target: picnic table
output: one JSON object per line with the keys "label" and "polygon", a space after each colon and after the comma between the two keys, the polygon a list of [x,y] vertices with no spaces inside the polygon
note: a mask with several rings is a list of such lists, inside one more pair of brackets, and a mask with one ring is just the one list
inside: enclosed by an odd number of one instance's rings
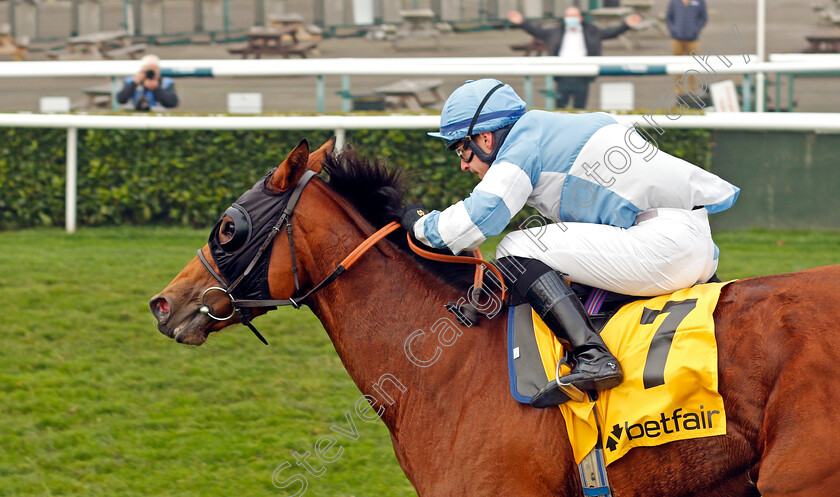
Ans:
{"label": "picnic table", "polygon": [[435,14],[431,9],[413,9],[409,10],[400,10],[399,14],[402,20],[402,26],[396,31],[393,45],[396,50],[400,48],[399,40],[409,40],[425,38],[430,38],[434,39],[436,48],[440,50],[440,32],[434,24]]}
{"label": "picnic table", "polygon": [[311,42],[299,42],[297,35],[297,28],[291,26],[283,28],[267,28],[258,26],[253,28],[249,31],[247,44],[243,47],[228,48],[228,52],[232,54],[241,54],[243,59],[251,55],[258,59],[265,55],[281,55],[285,58],[295,55],[305,58],[317,47],[317,43]]}
{"label": "picnic table", "polygon": [[25,55],[28,49],[27,43],[24,41],[18,41],[13,38],[8,24],[4,24],[3,26],[0,26],[0,55],[12,55],[13,60],[20,61],[25,60]]}
{"label": "picnic table", "polygon": [[[288,13],[290,14],[270,15],[268,19],[268,28],[281,28],[279,29],[291,28],[296,29],[294,34],[298,42],[311,41],[320,41],[322,37],[321,30],[317,26],[309,25],[305,25],[305,19],[302,15],[295,13]],[[290,41],[292,35],[288,35]]]}
{"label": "picnic table", "polygon": [[67,39],[66,49],[62,51],[47,51],[47,57],[54,60],[116,59],[126,56],[134,59],[145,51],[147,47],[146,43],[131,44],[130,34],[126,31],[106,31],[71,37]]}
{"label": "picnic table", "polygon": [[387,104],[393,108],[399,109],[420,110],[432,108],[439,108],[442,104],[444,99],[439,89],[444,80],[438,79],[410,80],[404,79],[382,86],[377,87],[373,90],[379,94],[385,95]]}
{"label": "picnic table", "polygon": [[806,36],[806,40],[809,44],[805,51],[807,53],[840,53],[840,36],[824,35],[812,35],[810,36]]}

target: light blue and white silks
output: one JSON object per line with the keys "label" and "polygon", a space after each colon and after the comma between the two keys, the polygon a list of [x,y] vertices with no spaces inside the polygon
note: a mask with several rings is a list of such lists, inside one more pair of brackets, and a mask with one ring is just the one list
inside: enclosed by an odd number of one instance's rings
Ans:
{"label": "light blue and white silks", "polygon": [[[453,253],[473,249],[490,236],[503,232],[513,216],[526,204],[535,207],[545,218],[545,224],[509,234],[499,245],[497,256],[510,255],[535,258],[569,275],[570,280],[622,293],[641,295],[655,295],[680,289],[710,277],[717,265],[717,250],[711,240],[707,214],[724,211],[736,201],[739,189],[715,175],[660,150],[654,154],[639,134],[603,113],[581,114],[558,114],[530,110],[514,125],[492,166],[468,198],[442,211],[432,211],[415,225],[415,237],[430,246],[450,249]],[[659,212],[638,218],[640,212]]]}

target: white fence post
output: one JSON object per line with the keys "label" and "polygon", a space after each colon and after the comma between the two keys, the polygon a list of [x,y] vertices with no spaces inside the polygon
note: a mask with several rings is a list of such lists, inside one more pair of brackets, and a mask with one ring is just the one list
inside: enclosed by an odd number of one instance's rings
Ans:
{"label": "white fence post", "polygon": [[335,146],[335,150],[340,151],[343,149],[346,138],[346,130],[342,128],[337,128],[339,129],[335,129],[335,135],[336,139]]}
{"label": "white fence post", "polygon": [[66,162],[66,202],[65,215],[66,231],[71,234],[75,232],[76,228],[76,205],[77,183],[77,128],[68,126],[67,131]]}

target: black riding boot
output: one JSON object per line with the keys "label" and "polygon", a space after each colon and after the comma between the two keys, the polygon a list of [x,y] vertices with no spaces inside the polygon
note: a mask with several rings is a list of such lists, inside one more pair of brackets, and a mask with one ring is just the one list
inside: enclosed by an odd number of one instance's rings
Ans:
{"label": "black riding boot", "polygon": [[[560,340],[571,345],[575,364],[569,374],[559,378],[561,383],[573,385],[582,391],[595,390],[604,390],[617,386],[623,379],[623,373],[619,363],[607,347],[591,323],[582,304],[568,284],[557,271],[549,271],[536,279],[525,294],[525,299]],[[556,386],[556,382],[551,382],[544,390],[552,384]]]}

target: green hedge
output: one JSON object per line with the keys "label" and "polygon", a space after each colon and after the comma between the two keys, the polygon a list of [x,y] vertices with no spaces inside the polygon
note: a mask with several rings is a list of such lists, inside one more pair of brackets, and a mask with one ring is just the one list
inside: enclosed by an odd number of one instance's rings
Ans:
{"label": "green hedge", "polygon": [[[318,146],[332,135],[325,131],[190,131],[146,130],[80,130],[78,145],[78,221],[80,225],[159,224],[203,227],[212,224],[222,210],[253,184],[257,178],[282,161],[303,136],[308,138],[312,146]],[[0,229],[62,225],[64,217],[66,132],[62,129],[0,128]],[[456,157],[445,151],[438,140],[428,138],[423,131],[374,130],[348,132],[347,139],[363,156],[384,158],[389,163],[403,165],[411,176],[409,200],[420,200],[431,208],[445,207],[466,196],[476,181],[473,175],[460,172]],[[708,132],[695,130],[670,130],[656,141],[661,149],[704,167],[708,166],[711,146]]]}

